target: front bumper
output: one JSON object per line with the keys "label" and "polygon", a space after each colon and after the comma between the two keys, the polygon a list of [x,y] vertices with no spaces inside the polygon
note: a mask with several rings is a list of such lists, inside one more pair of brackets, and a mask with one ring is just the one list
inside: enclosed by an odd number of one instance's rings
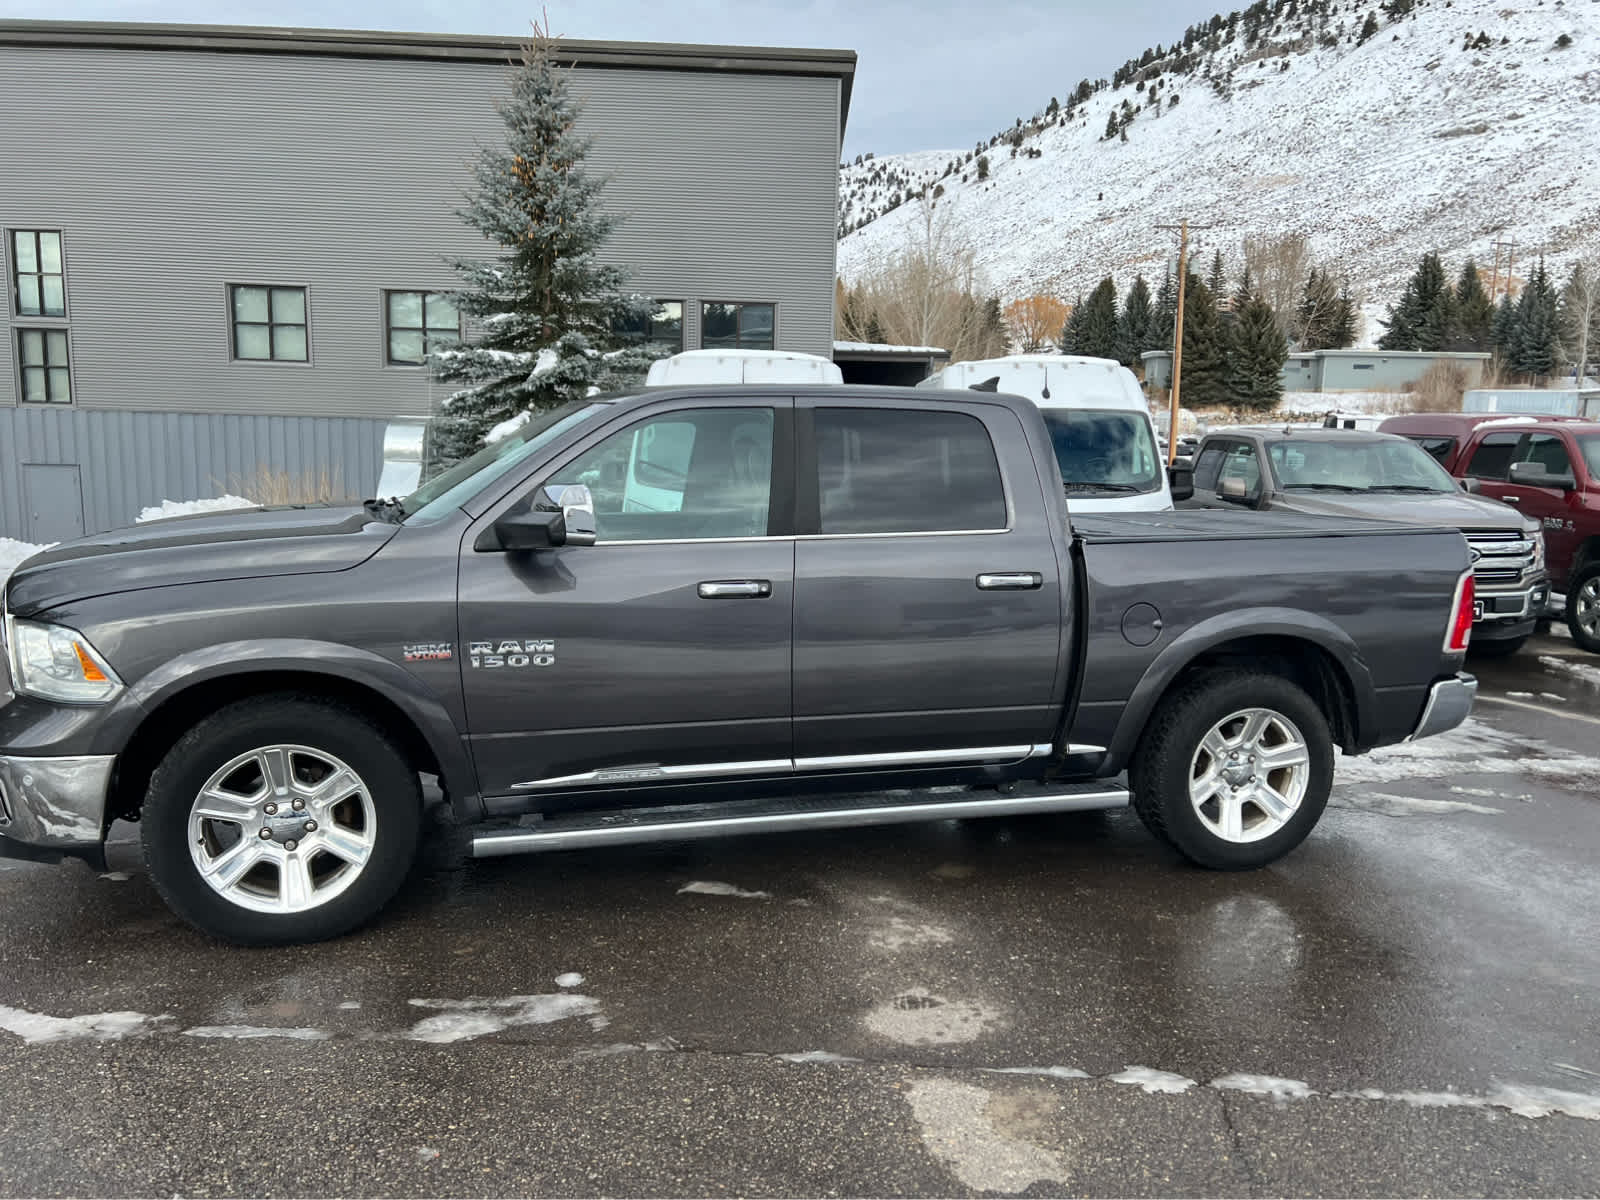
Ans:
{"label": "front bumper", "polygon": [[102,860],[107,798],[115,756],[27,757],[0,755],[0,856],[57,862],[62,856],[82,857],[96,863]]}
{"label": "front bumper", "polygon": [[1550,589],[1548,582],[1541,582],[1536,585],[1513,592],[1484,591],[1477,594],[1477,608],[1472,635],[1477,641],[1492,641],[1523,637],[1532,633],[1534,624],[1543,613],[1549,601]]}
{"label": "front bumper", "polygon": [[1432,686],[1417,726],[1405,740],[1409,742],[1453,729],[1462,724],[1471,712],[1478,688],[1478,683],[1474,675],[1459,673],[1452,678],[1440,681]]}

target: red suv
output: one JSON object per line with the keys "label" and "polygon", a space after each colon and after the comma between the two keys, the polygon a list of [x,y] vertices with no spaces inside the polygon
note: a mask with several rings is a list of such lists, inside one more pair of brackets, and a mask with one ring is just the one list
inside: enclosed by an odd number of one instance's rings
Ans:
{"label": "red suv", "polygon": [[1591,652],[1600,652],[1600,422],[1545,416],[1498,416],[1491,414],[1416,414],[1386,419],[1380,430],[1405,435],[1433,455],[1451,473],[1485,495],[1507,502],[1540,522],[1545,534],[1547,564],[1555,591],[1566,593],[1565,615],[1574,641]]}

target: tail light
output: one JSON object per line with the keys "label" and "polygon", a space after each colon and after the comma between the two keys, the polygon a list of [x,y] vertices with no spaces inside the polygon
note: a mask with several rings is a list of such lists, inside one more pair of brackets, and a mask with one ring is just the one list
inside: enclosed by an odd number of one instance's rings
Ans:
{"label": "tail light", "polygon": [[1475,583],[1473,574],[1470,570],[1461,576],[1456,589],[1451,621],[1447,631],[1444,650],[1448,653],[1463,653],[1467,650],[1474,621],[1475,599]]}

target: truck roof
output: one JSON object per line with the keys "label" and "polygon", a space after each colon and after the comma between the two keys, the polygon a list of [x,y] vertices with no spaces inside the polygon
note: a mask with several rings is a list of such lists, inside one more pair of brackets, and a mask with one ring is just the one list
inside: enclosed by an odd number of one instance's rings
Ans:
{"label": "truck roof", "polygon": [[1569,424],[1584,424],[1600,430],[1600,425],[1578,418],[1553,414],[1457,413],[1421,413],[1394,416],[1387,419],[1379,427],[1382,432],[1405,434],[1441,434],[1463,438],[1482,425],[1491,423],[1509,428],[1514,425]]}
{"label": "truck roof", "polygon": [[1291,441],[1373,444],[1408,440],[1398,435],[1378,431],[1308,426],[1257,425],[1232,427],[1208,431],[1204,438],[1245,435],[1266,438],[1274,437]]}

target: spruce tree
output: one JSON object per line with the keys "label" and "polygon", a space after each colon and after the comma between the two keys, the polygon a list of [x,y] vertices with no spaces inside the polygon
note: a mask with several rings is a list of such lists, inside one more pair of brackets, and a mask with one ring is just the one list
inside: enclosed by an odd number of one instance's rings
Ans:
{"label": "spruce tree", "polygon": [[1450,349],[1457,338],[1458,322],[1454,295],[1449,286],[1445,285],[1424,313],[1418,333],[1418,350],[1436,352]]}
{"label": "spruce tree", "polygon": [[1524,288],[1518,303],[1512,360],[1513,370],[1534,377],[1546,377],[1554,371],[1559,360],[1560,349],[1556,294],[1541,259]]}
{"label": "spruce tree", "polygon": [[1423,256],[1416,271],[1408,282],[1399,304],[1390,307],[1387,333],[1377,342],[1380,349],[1399,351],[1411,351],[1425,348],[1423,342],[1425,338],[1448,328],[1449,313],[1437,311],[1450,303],[1442,298],[1450,291],[1438,252],[1429,252]]}
{"label": "spruce tree", "polygon": [[1287,343],[1271,306],[1259,294],[1248,294],[1237,307],[1229,346],[1228,383],[1234,402],[1241,407],[1261,411],[1275,409],[1282,397],[1282,368],[1287,356]]}
{"label": "spruce tree", "polygon": [[1210,270],[1206,280],[1207,285],[1214,303],[1220,304],[1227,291],[1226,274],[1224,259],[1220,248],[1215,251]]}
{"label": "spruce tree", "polygon": [[1296,310],[1291,333],[1298,347],[1306,350],[1332,348],[1333,325],[1338,313],[1338,294],[1332,276],[1316,267],[1312,267],[1302,290],[1302,295]]}
{"label": "spruce tree", "polygon": [[1359,331],[1359,320],[1355,303],[1347,287],[1342,287],[1339,293],[1334,317],[1331,323],[1326,348],[1331,349],[1344,349],[1352,347],[1356,342]]}
{"label": "spruce tree", "polygon": [[1517,310],[1508,293],[1503,295],[1495,310],[1494,318],[1491,326],[1490,343],[1492,351],[1503,365],[1510,369],[1514,358],[1517,339]]}
{"label": "spruce tree", "polygon": [[1108,276],[1099,283],[1079,310],[1083,314],[1073,353],[1087,356],[1116,359],[1118,355],[1118,328],[1117,295],[1113,279]]}
{"label": "spruce tree", "polygon": [[1219,408],[1229,404],[1224,336],[1212,292],[1203,281],[1191,274],[1186,284],[1182,356],[1180,402],[1191,408]]}
{"label": "spruce tree", "polygon": [[1455,288],[1456,337],[1451,348],[1466,351],[1486,352],[1490,347],[1495,310],[1485,289],[1474,260],[1470,258],[1464,264]]}
{"label": "spruce tree", "polygon": [[1068,317],[1058,341],[1059,350],[1063,354],[1070,355],[1079,353],[1078,346],[1082,331],[1085,315],[1085,297],[1080,293],[1071,304]]}
{"label": "spruce tree", "polygon": [[1172,351],[1174,345],[1177,296],[1177,283],[1174,275],[1169,272],[1165,274],[1157,292],[1150,338],[1151,344],[1147,349]]}
{"label": "spruce tree", "polygon": [[1157,348],[1151,344],[1155,313],[1148,285],[1143,276],[1139,274],[1130,287],[1122,306],[1119,322],[1119,345],[1118,358],[1126,365],[1132,367],[1138,365],[1143,351]]}
{"label": "spruce tree", "polygon": [[488,261],[464,259],[451,262],[464,284],[453,296],[459,309],[477,322],[483,332],[460,348],[438,352],[431,361],[437,379],[459,385],[433,423],[431,455],[435,467],[445,467],[481,448],[494,427],[520,415],[550,409],[599,389],[613,388],[642,373],[649,356],[631,350],[615,354],[618,324],[647,317],[654,303],[623,294],[624,272],[599,260],[617,219],[600,209],[601,179],[587,173],[583,163],[591,143],[575,131],[578,108],[567,72],[553,62],[551,40],[538,24],[510,78],[510,96],[499,106],[507,137],[504,147],[484,147],[473,166],[474,189],[459,216],[503,252]]}

